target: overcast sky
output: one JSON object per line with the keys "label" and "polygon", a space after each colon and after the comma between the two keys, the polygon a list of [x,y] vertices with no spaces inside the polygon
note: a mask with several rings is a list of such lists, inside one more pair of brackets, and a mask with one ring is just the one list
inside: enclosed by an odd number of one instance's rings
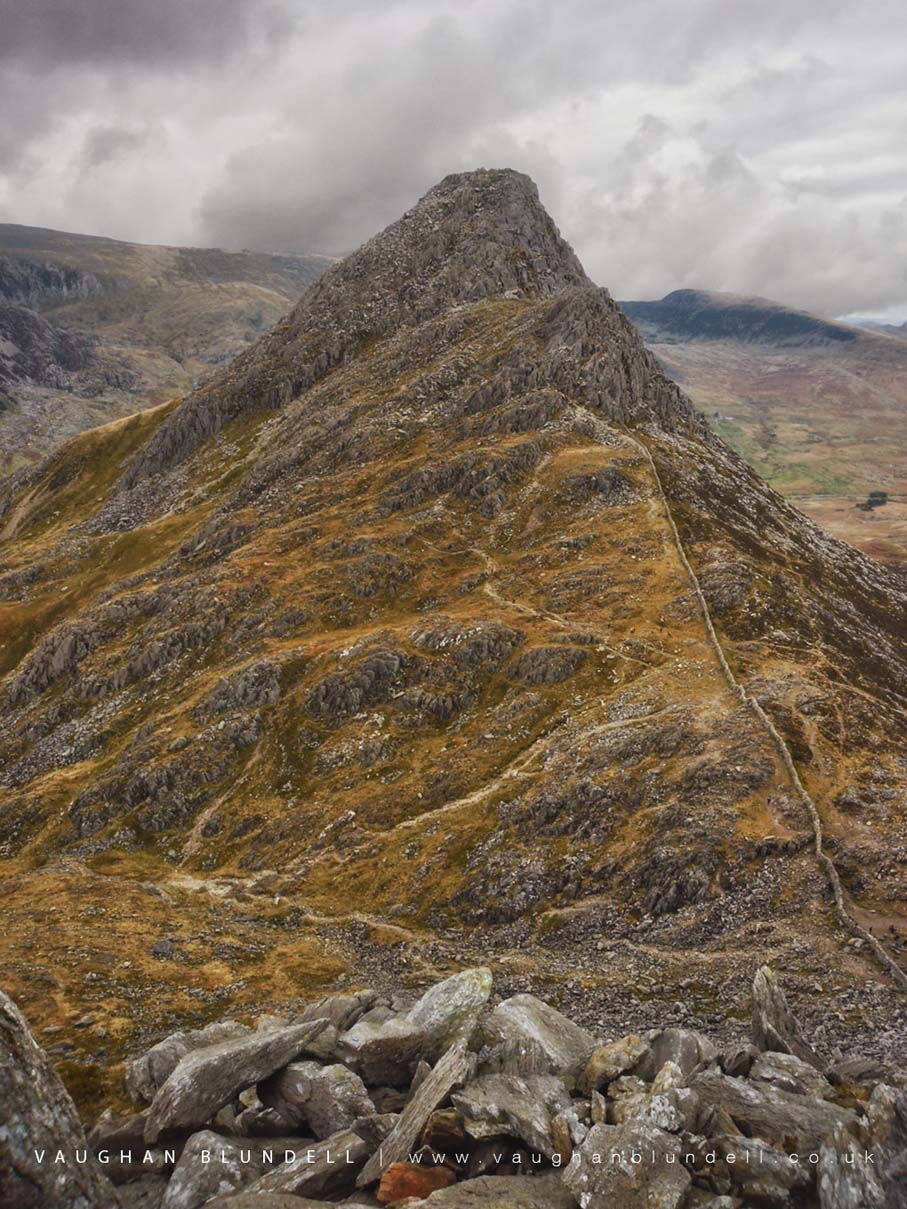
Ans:
{"label": "overcast sky", "polygon": [[620,298],[649,298],[688,286],[761,294],[827,314],[907,313],[907,4],[900,0],[308,0],[0,0],[0,219],[142,241],[335,253],[349,250],[391,221],[446,172],[511,165],[535,177],[544,202],[594,278]]}

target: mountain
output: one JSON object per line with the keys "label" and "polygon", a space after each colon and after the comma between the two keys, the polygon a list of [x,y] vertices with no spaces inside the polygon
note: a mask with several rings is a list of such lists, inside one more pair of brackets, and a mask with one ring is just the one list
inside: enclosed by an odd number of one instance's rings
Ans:
{"label": "mountain", "polygon": [[63,440],[79,432],[185,392],[273,324],[332,261],[324,257],[223,252],[218,250],[151,246],[0,223],[0,473],[40,460]]}
{"label": "mountain", "polygon": [[[813,316],[764,299],[681,289],[658,301],[620,303],[647,343],[671,375],[708,416],[715,430],[767,480],[831,533],[882,561],[904,563],[907,553],[907,344],[887,330],[869,330]],[[874,490],[888,493],[885,507],[861,508]]]}
{"label": "mountain", "polygon": [[779,970],[817,1045],[903,1052],[907,874],[904,719],[907,714],[907,584],[902,576],[830,537],[780,496],[714,434],[605,291],[592,285],[522,174],[484,170],[446,178],[392,226],[324,274],[275,328],[187,396],[81,435],[3,487],[0,628],[0,818],[6,918],[0,948],[5,987],[48,1041],[69,1087],[85,1107],[115,1099],[121,1059],[166,1032],[253,1009],[283,1012],[326,985],[419,986],[464,964],[490,964],[501,996],[532,989],[606,1030],[686,1021],[727,1038],[747,1012],[753,971],[767,959]]}

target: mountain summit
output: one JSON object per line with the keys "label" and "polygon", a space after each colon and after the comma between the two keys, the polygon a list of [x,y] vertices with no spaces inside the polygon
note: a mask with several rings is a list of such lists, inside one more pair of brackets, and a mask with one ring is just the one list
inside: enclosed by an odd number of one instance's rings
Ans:
{"label": "mountain summit", "polygon": [[188,398],[82,435],[4,492],[0,628],[0,788],[8,910],[0,952],[11,991],[39,1026],[67,1026],[91,1005],[108,1038],[98,1050],[80,1030],[68,1030],[70,1074],[88,1100],[122,1054],[169,1023],[208,1020],[221,1000],[282,1009],[320,985],[355,977],[415,983],[481,954],[504,994],[543,986],[566,1006],[579,979],[598,1021],[688,1019],[724,1030],[763,960],[786,969],[802,991],[800,1010],[830,1045],[841,1031],[896,1049],[907,892],[903,728],[907,710],[907,597],[902,579],[827,536],[781,499],[719,441],[650,354],[607,292],[590,284],[522,175],[484,171],[447,178],[407,215],[312,286],[286,320]]}
{"label": "mountain summit", "polygon": [[366,343],[439,318],[455,307],[495,297],[548,298],[571,289],[594,289],[578,261],[541,205],[534,182],[516,171],[482,171],[448,176],[403,217],[327,273],[267,337],[186,402],[163,427],[126,476],[129,485],[183,459],[226,422],[251,408],[280,406],[297,397],[337,365],[354,357]]}

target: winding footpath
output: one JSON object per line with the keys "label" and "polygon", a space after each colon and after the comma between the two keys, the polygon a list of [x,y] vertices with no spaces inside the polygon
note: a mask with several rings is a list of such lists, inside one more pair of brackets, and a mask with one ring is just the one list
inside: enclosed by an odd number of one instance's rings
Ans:
{"label": "winding footpath", "polygon": [[907,973],[899,966],[875,937],[858,923],[847,907],[839,874],[835,865],[824,849],[824,835],[821,819],[814,801],[802,782],[786,742],[759,702],[744,690],[728,661],[712,620],[708,605],[696,574],[687,556],[652,454],[644,443],[622,426],[622,433],[639,451],[647,461],[670,528],[674,544],[696,597],[704,623],[720,667],[731,690],[744,706],[748,707],[770,736],[787,771],[791,782],[809,817],[813,831],[815,856],[825,874],[833,895],[838,918],[845,928],[868,945],[882,966],[907,990]]}

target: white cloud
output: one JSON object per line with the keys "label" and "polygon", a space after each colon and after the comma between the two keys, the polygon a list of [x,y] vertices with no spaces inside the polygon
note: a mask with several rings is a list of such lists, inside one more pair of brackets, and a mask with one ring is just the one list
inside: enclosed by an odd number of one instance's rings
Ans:
{"label": "white cloud", "polygon": [[[879,311],[907,303],[906,99],[901,80],[907,9],[883,0],[870,10],[846,0],[688,0],[612,0],[337,0],[329,6],[293,0],[206,0],[190,5],[171,0],[52,0],[0,0],[0,20],[9,31],[0,57],[0,218],[147,240],[345,251],[390,221],[445,173],[477,166],[514,166],[536,177],[544,200],[592,274],[620,297],[647,297],[690,285],[763,294],[825,313]],[[94,11],[95,24],[67,37],[60,13]],[[19,19],[4,24],[11,3]]]}

